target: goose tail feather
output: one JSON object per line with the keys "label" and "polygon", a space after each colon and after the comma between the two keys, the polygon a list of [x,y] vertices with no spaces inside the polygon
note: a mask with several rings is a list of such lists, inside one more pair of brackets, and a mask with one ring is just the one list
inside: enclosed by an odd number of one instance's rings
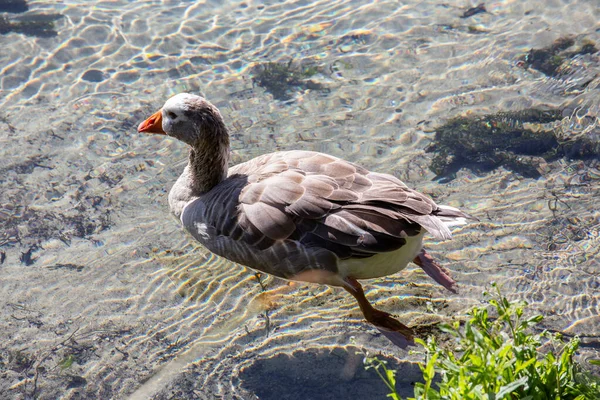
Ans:
{"label": "goose tail feather", "polygon": [[443,205],[439,205],[437,210],[432,213],[441,220],[446,227],[460,226],[469,223],[469,221],[478,221],[478,219],[454,207]]}

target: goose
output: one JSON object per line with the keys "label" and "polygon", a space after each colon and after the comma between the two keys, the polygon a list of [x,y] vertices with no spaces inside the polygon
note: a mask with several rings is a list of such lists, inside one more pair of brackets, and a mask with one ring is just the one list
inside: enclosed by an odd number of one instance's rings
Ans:
{"label": "goose", "polygon": [[212,253],[255,270],[288,280],[324,284],[345,289],[355,298],[366,320],[397,345],[403,348],[413,344],[413,331],[386,312],[374,308],[367,299],[359,280],[377,278],[397,273],[413,262],[449,291],[456,292],[455,283],[448,271],[423,249],[422,241],[426,232],[440,240],[451,239],[450,227],[465,224],[474,218],[454,207],[438,205],[429,197],[414,190],[392,175],[369,171],[364,167],[324,153],[301,150],[281,151],[263,155],[229,168],[230,140],[221,112],[205,98],[187,93],[181,93],[169,98],[161,109],[138,125],[139,133],[168,135],[189,145],[189,161],[168,195],[170,211],[180,220],[185,230]]}

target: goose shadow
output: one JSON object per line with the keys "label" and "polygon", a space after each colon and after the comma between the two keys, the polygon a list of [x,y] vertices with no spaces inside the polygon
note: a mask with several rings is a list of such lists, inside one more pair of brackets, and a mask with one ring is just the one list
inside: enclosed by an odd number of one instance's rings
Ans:
{"label": "goose shadow", "polygon": [[[335,348],[318,348],[298,350],[290,354],[281,353],[268,358],[260,358],[241,370],[238,376],[239,383],[244,390],[263,400],[301,400],[310,399],[315,400],[339,398],[348,399],[385,399],[389,391],[385,384],[373,369],[365,369],[363,361],[365,354],[354,347],[337,347]],[[387,367],[396,371],[396,390],[401,397],[414,396],[413,386],[415,382],[422,382],[422,374],[417,364],[409,361],[399,361],[390,357],[378,356],[379,359],[387,362]]]}

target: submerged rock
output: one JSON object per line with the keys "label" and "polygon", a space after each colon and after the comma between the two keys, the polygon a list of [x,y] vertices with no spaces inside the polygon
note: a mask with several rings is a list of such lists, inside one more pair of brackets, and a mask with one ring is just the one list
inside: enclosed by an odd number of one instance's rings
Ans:
{"label": "submerged rock", "polygon": [[81,79],[86,81],[93,82],[100,82],[104,81],[106,77],[103,71],[94,69],[89,69],[91,70],[87,70],[82,76]]}
{"label": "submerged rock", "polygon": [[470,8],[462,14],[460,18],[467,18],[480,13],[486,13],[487,11],[483,2],[474,7]]}
{"label": "submerged rock", "polygon": [[7,34],[11,32],[20,33],[29,36],[41,37],[45,38],[57,36],[57,32],[54,26],[54,21],[62,17],[60,14],[36,14],[32,15],[24,15],[12,21],[5,16],[0,16],[0,34]]}
{"label": "submerged rock", "polygon": [[18,13],[22,13],[28,11],[29,7],[26,0],[0,0],[0,12]]}

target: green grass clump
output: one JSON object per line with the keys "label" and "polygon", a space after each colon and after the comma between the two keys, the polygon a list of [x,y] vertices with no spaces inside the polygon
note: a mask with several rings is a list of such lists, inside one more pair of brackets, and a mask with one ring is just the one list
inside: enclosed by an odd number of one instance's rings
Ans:
{"label": "green grass clump", "polygon": [[[524,312],[527,304],[523,302],[510,302],[497,291],[497,296],[487,301],[498,317],[490,318],[487,307],[475,307],[469,313],[469,319],[461,330],[459,321],[449,325],[441,325],[440,329],[456,339],[456,348],[450,349],[441,347],[432,336],[426,341],[418,339],[414,340],[425,349],[426,361],[420,365],[425,383],[415,383],[413,399],[454,399],[458,400],[473,399],[524,399],[537,400],[554,399],[569,400],[600,399],[600,379],[584,371],[573,358],[580,344],[577,337],[565,343],[560,335],[545,331],[534,335],[530,328],[542,321],[542,316],[525,317]],[[400,400],[400,396],[396,393],[394,371],[389,370],[383,362],[374,358],[366,358],[367,368],[374,368],[391,390],[390,398]]]}

